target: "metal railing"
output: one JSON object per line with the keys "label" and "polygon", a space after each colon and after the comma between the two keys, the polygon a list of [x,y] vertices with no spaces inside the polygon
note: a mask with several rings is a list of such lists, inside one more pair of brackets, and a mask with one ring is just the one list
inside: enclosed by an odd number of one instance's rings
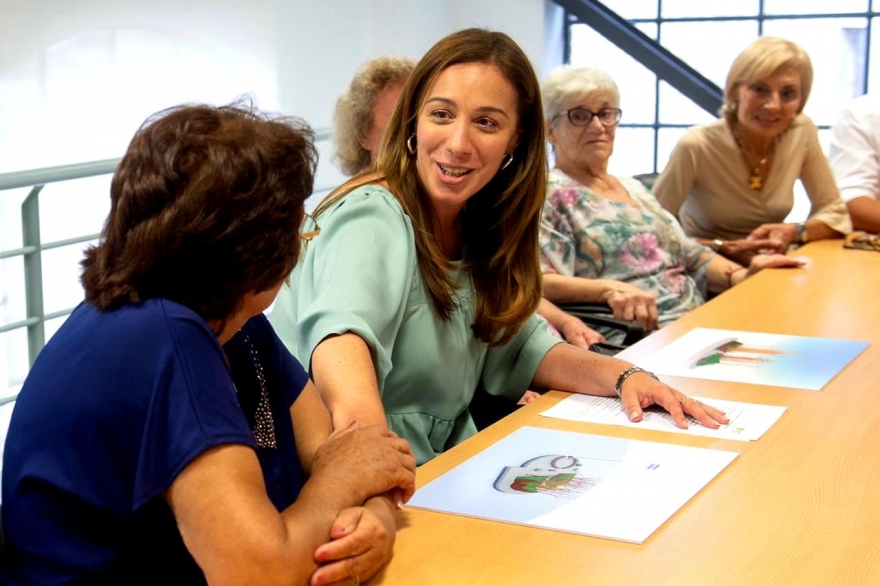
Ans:
{"label": "metal railing", "polygon": [[[0,260],[18,256],[23,256],[26,312],[26,319],[0,326],[0,334],[17,329],[27,328],[28,353],[29,365],[33,363],[45,343],[45,321],[67,315],[73,311],[73,307],[49,313],[44,313],[43,298],[42,253],[47,250],[85,242],[96,239],[99,235],[93,234],[49,242],[42,242],[40,231],[40,192],[49,184],[90,177],[112,174],[121,159],[110,159],[100,161],[17,172],[0,175],[0,191],[28,187],[32,188],[21,205],[22,247],[0,252]],[[0,405],[13,401],[16,395],[0,399]]]}
{"label": "metal railing", "polygon": [[589,25],[612,43],[624,51],[699,106],[714,116],[723,102],[723,93],[720,88],[656,41],[600,2],[593,0],[553,0],[580,22]]}

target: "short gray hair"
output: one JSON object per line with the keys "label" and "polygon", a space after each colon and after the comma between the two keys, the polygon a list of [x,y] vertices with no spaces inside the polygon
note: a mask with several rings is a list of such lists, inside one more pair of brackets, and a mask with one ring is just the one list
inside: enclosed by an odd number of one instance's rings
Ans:
{"label": "short gray hair", "polygon": [[341,170],[347,175],[353,176],[367,169],[371,163],[370,152],[361,145],[361,140],[365,139],[373,124],[373,109],[380,93],[390,84],[396,82],[405,83],[415,67],[415,60],[405,57],[384,56],[365,62],[351,82],[347,91],[339,97],[336,103],[334,115],[332,138],[334,146],[334,158],[339,162]]}
{"label": "short gray hair", "polygon": [[614,107],[619,107],[620,103],[619,89],[611,76],[603,70],[595,68],[570,66],[566,65],[553,70],[547,77],[543,86],[543,102],[545,119],[549,122],[561,111],[566,100],[573,96],[589,95],[601,92],[609,94],[612,98]]}

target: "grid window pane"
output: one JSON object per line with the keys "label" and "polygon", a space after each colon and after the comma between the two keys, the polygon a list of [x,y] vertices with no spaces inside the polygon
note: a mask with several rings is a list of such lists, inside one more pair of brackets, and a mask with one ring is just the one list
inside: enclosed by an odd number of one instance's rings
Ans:
{"label": "grid window pane", "polygon": [[814,82],[809,100],[804,110],[818,125],[833,125],[842,106],[852,98],[863,93],[867,31],[867,20],[859,18],[840,19],[801,19],[766,21],[764,31],[766,35],[784,37],[801,45],[807,52],[813,64]]}
{"label": "grid window pane", "polygon": [[640,23],[635,23],[635,27],[651,39],[656,40],[659,28],[657,23],[653,22],[638,22]]}
{"label": "grid window pane", "polygon": [[100,232],[104,221],[110,210],[110,183],[112,176],[108,175],[50,184],[46,186],[40,194],[40,234],[42,242],[46,243]]}
{"label": "grid window pane", "polygon": [[730,16],[757,16],[759,8],[758,0],[715,0],[711,1],[701,0],[663,0],[662,7],[662,18],[669,18],[707,17]]}
{"label": "grid window pane", "polygon": [[824,153],[828,154],[830,149],[831,137],[831,129],[819,129],[818,134],[818,138]]}
{"label": "grid window pane", "polygon": [[857,12],[864,12],[868,10],[868,0],[836,0],[832,1],[826,0],[764,0],[764,13],[770,15],[790,15],[813,14],[837,14]]}
{"label": "grid window pane", "polygon": [[624,113],[624,123],[653,123],[655,118],[654,105],[656,97],[655,84],[656,76],[630,56],[587,25],[572,25],[571,30],[571,64],[576,66],[599,67],[609,72],[617,83],[621,97],[621,108]]}
{"label": "grid window pane", "polygon": [[20,328],[0,334],[0,397],[17,392],[23,383],[29,368],[27,333],[27,328]]}
{"label": "grid window pane", "polygon": [[0,260],[0,324],[5,325],[26,319],[26,305],[24,287],[24,263],[23,256],[15,256]]}
{"label": "grid window pane", "polygon": [[669,156],[681,137],[687,129],[681,128],[662,128],[658,131],[657,152],[657,171],[662,172],[669,160]]}
{"label": "grid window pane", "polygon": [[61,317],[55,318],[48,320],[44,323],[44,330],[45,340],[47,343],[63,324],[67,319],[70,315],[66,315]]}
{"label": "grid window pane", "polygon": [[687,22],[664,23],[661,27],[660,38],[662,45],[723,90],[728,70],[735,57],[750,43],[757,38],[758,32],[757,21],[741,21]]}
{"label": "grid window pane", "polygon": [[615,12],[622,17],[628,19],[657,18],[658,0],[604,0],[603,4],[607,7]]}
{"label": "grid window pane", "polygon": [[21,248],[23,244],[21,212],[21,205],[32,188],[20,188],[0,191],[0,251],[6,251]]}
{"label": "grid window pane", "polygon": [[615,136],[614,153],[609,161],[609,173],[622,177],[629,177],[639,174],[652,172],[654,168],[654,130],[649,128],[634,128],[618,127]]}
{"label": "grid window pane", "polygon": [[796,223],[805,221],[809,214],[811,207],[809,199],[801,181],[797,180],[794,186],[794,201],[792,209],[784,221],[787,223]]}
{"label": "grid window pane", "polygon": [[880,29],[880,17],[876,17],[871,20],[872,33],[869,54],[869,60],[870,68],[866,73],[868,91],[872,93],[880,92],[880,63],[880,34],[877,34]]}
{"label": "grid window pane", "polygon": [[709,113],[664,81],[660,81],[659,120],[661,124],[684,124],[688,125],[708,123],[712,121],[717,117],[716,113]]}
{"label": "grid window pane", "polygon": [[79,280],[81,272],[80,262],[83,257],[83,252],[86,246],[98,243],[94,241],[90,243],[84,243],[47,250],[42,253],[43,275],[43,295],[44,313],[51,313],[73,308],[84,299],[84,293]]}

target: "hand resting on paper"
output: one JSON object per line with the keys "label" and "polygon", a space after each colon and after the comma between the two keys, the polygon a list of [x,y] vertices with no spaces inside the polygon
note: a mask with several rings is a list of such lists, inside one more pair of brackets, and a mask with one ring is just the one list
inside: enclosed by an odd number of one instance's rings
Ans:
{"label": "hand resting on paper", "polygon": [[566,344],[559,343],[548,351],[539,365],[531,386],[539,391],[555,390],[601,396],[616,396],[616,387],[621,375],[630,370],[630,374],[623,379],[621,386],[621,401],[629,419],[635,422],[642,421],[643,409],[656,404],[669,412],[676,425],[683,429],[687,428],[686,416],[690,416],[706,427],[717,429],[720,424],[728,424],[726,416],[719,410],[691,399],[654,378],[650,373],[638,370],[632,372],[632,364],[614,357],[605,356]]}
{"label": "hand resting on paper", "polygon": [[658,405],[670,413],[676,426],[682,429],[687,429],[686,416],[691,416],[701,424],[711,429],[717,429],[720,424],[728,424],[729,420],[722,411],[693,399],[657,380],[647,373],[643,372],[636,372],[626,379],[621,387],[622,393],[621,400],[626,413],[631,421],[635,422],[642,421],[644,409],[652,405]]}

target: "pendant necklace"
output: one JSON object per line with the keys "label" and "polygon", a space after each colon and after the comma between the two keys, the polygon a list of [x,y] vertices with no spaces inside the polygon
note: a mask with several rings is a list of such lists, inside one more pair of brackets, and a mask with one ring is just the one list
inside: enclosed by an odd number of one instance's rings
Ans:
{"label": "pendant necklace", "polygon": [[[775,149],[776,139],[774,138],[764,155],[759,160],[752,170],[749,180],[749,188],[757,191],[763,189],[763,181],[761,177],[761,173],[765,165]],[[742,139],[734,132],[735,140],[739,148],[744,161],[748,167],[747,151],[744,147]]]}

